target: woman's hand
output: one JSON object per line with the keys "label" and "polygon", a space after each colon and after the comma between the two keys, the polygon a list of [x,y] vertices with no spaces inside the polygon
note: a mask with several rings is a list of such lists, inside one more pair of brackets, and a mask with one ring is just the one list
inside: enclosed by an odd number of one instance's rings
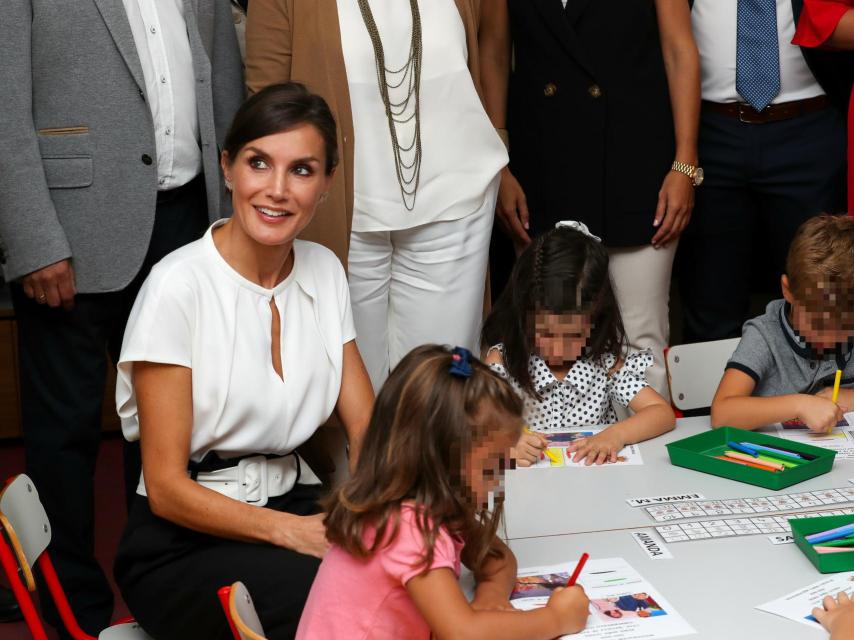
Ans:
{"label": "woman's hand", "polygon": [[281,512],[282,522],[277,528],[274,544],[297,552],[306,555],[322,558],[329,549],[330,545],[326,537],[326,531],[323,521],[325,517],[324,513],[307,516],[298,516]]}
{"label": "woman's hand", "polygon": [[600,464],[617,461],[618,452],[626,445],[619,431],[612,428],[608,428],[593,436],[577,439],[569,444],[569,451],[574,453],[573,462],[580,462],[586,459],[585,465]]}
{"label": "woman's hand", "polygon": [[527,231],[529,224],[529,215],[526,198],[522,187],[507,167],[502,170],[498,197],[497,208],[498,220],[504,231],[511,239],[518,253],[532,241]]}
{"label": "woman's hand", "polygon": [[543,451],[548,445],[548,440],[543,434],[530,431],[526,431],[520,438],[516,445],[511,451],[511,457],[516,460],[517,466],[522,467],[528,467],[537,462],[540,458]]}
{"label": "woman's hand", "polygon": [[694,188],[691,178],[676,171],[670,171],[665,178],[659,193],[658,203],[653,226],[658,228],[651,242],[655,248],[664,248],[671,242],[676,240],[689,223],[694,204]]}

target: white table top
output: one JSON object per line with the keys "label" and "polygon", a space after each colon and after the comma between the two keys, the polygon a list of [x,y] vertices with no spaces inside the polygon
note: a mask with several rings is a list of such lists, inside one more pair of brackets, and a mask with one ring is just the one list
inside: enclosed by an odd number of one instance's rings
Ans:
{"label": "white table top", "polygon": [[[747,484],[671,465],[665,444],[708,430],[710,418],[706,417],[678,419],[676,428],[667,434],[639,445],[644,464],[590,468],[567,468],[523,469],[508,471],[505,480],[506,491],[505,512],[507,538],[512,539],[645,527],[656,524],[643,508],[629,506],[625,499],[693,492],[701,493],[705,499],[757,497],[775,494],[774,490]],[[777,493],[792,493],[847,486],[851,486],[847,479],[854,478],[854,461],[835,461],[831,472],[784,489]]]}
{"label": "white table top", "polygon": [[576,561],[583,551],[590,553],[592,558],[622,557],[658,590],[699,634],[682,637],[703,640],[821,640],[828,636],[821,630],[811,631],[807,626],[753,608],[819,580],[821,575],[794,544],[772,545],[765,535],[674,543],[666,545],[674,558],[651,561],[626,530],[605,532],[510,540],[520,568]]}

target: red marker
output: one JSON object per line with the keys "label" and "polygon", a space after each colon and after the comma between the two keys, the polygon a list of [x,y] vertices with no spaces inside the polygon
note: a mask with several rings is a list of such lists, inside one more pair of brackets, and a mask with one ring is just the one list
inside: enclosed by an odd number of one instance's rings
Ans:
{"label": "red marker", "polygon": [[567,583],[567,587],[571,587],[575,585],[576,581],[580,574],[589,557],[589,554],[585,552],[582,555]]}

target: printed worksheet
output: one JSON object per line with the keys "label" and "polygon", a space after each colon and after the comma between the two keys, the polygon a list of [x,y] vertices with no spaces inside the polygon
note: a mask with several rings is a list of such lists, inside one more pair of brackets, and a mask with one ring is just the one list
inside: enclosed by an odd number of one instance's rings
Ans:
{"label": "printed worksheet", "polygon": [[831,432],[824,434],[818,434],[811,432],[803,423],[796,419],[773,425],[771,431],[774,435],[791,441],[808,444],[836,451],[836,460],[847,460],[854,459],[854,412],[848,412]]}
{"label": "printed worksheet", "polygon": [[666,543],[671,543],[725,537],[767,534],[790,534],[791,530],[788,520],[814,517],[818,516],[847,515],[854,515],[854,508],[832,509],[774,516],[767,516],[679,523],[654,527]]}
{"label": "printed worksheet", "polygon": [[826,595],[836,595],[844,590],[850,596],[854,596],[854,572],[843,572],[824,577],[811,585],[797,590],[776,600],[757,606],[756,608],[820,630],[822,629],[820,625],[811,614],[812,608],[821,607],[821,602]]}
{"label": "printed worksheet", "polygon": [[[697,633],[660,593],[622,558],[589,559],[578,580],[590,599],[590,614],[586,628],[580,634],[563,636],[568,639],[579,638],[602,640],[629,640],[667,638]],[[566,585],[568,578],[575,566],[575,561],[561,564],[520,570],[510,602],[518,609],[527,610],[545,606],[554,588]]]}
{"label": "printed worksheet", "polygon": [[665,522],[709,516],[756,514],[796,511],[800,509],[854,503],[854,487],[840,487],[809,492],[799,492],[788,494],[778,494],[749,498],[737,498],[714,500],[688,501],[655,505],[644,508],[656,522]]}
{"label": "printed worksheet", "polygon": [[619,452],[616,462],[610,462],[600,465],[586,465],[585,461],[579,462],[572,462],[573,453],[569,449],[570,444],[579,439],[592,436],[602,431],[603,427],[592,427],[590,428],[578,428],[540,432],[548,438],[549,444],[542,459],[535,464],[524,468],[531,469],[538,469],[558,467],[587,468],[596,468],[630,465],[642,465],[643,461],[637,445],[628,445]]}

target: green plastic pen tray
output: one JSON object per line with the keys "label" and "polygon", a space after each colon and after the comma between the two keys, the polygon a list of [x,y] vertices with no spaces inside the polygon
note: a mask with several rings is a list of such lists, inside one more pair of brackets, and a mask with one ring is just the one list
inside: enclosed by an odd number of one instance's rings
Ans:
{"label": "green plastic pen tray", "polygon": [[[731,427],[720,427],[666,445],[672,464],[750,484],[776,490],[782,489],[828,472],[832,468],[835,452],[827,449],[790,441],[765,434]],[[817,458],[795,467],[778,472],[766,471],[736,464],[714,458],[730,448],[726,446],[726,441],[747,442],[774,447],[784,448],[795,452],[811,454]]]}
{"label": "green plastic pen tray", "polygon": [[811,544],[806,541],[806,536],[850,524],[854,524],[854,515],[840,515],[798,519],[789,521],[796,544],[818,570],[822,573],[831,573],[854,570],[854,552],[846,553],[836,553],[820,554],[814,550]]}

